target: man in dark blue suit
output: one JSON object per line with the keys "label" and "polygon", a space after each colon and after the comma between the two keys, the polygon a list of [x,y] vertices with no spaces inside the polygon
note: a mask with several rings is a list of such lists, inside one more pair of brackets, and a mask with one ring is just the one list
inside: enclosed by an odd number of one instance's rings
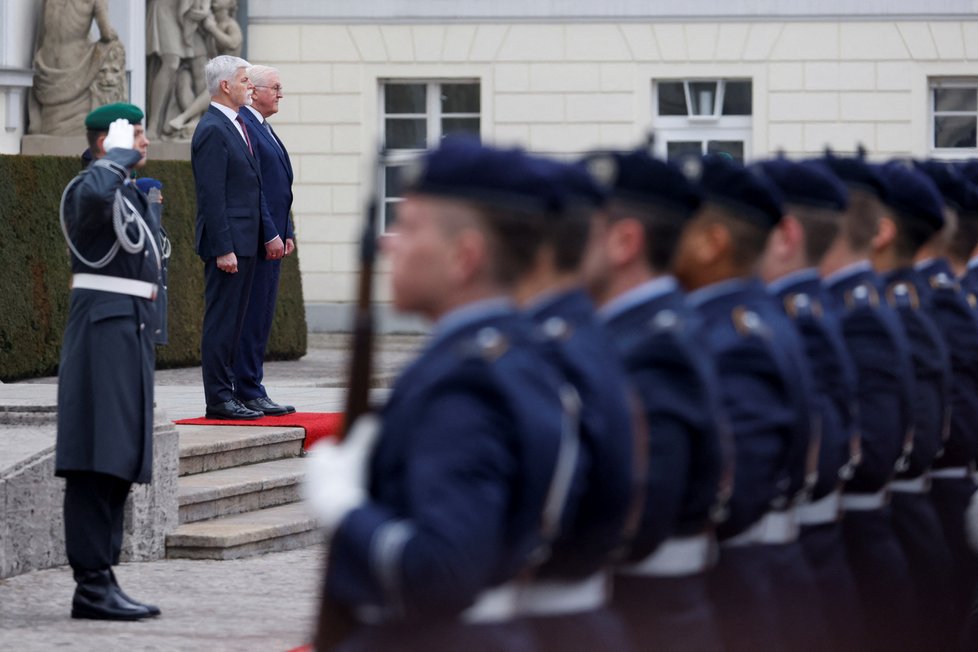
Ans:
{"label": "man in dark blue suit", "polygon": [[[293,171],[287,150],[266,120],[277,112],[283,89],[277,69],[264,66],[251,66],[247,72],[254,89],[251,104],[243,106],[239,111],[249,131],[261,171],[263,195],[275,229],[284,242],[284,256],[290,255],[295,247],[291,216]],[[282,259],[257,256],[251,292],[238,350],[234,359],[235,395],[248,408],[269,415],[287,414],[295,411],[294,407],[278,404],[271,400],[262,384],[264,355],[273,321]]]}
{"label": "man in dark blue suit", "polygon": [[937,513],[929,497],[929,470],[943,452],[950,425],[950,400],[951,368],[948,350],[932,317],[925,308],[918,290],[920,278],[912,263],[922,247],[945,226],[944,205],[939,191],[929,177],[903,162],[892,161],[880,168],[890,187],[871,259],[883,282],[883,296],[900,318],[910,343],[916,388],[913,405],[914,443],[906,468],[900,469],[890,485],[894,525],[907,559],[919,602],[919,617],[926,643],[936,649],[949,649],[955,626],[950,598],[952,561]]}
{"label": "man in dark blue suit", "polygon": [[237,57],[222,55],[211,60],[204,69],[212,102],[193,133],[191,156],[197,194],[196,251],[204,262],[205,288],[205,307],[201,344],[202,370],[207,417],[226,419],[254,419],[263,416],[262,412],[246,408],[235,395],[234,358],[244,322],[257,257],[262,254],[271,259],[281,259],[285,248],[264,203],[260,168],[254,153],[254,137],[238,114],[239,109],[249,101],[253,87],[246,73],[248,62]]}
{"label": "man in dark blue suit", "polygon": [[827,296],[825,308],[840,321],[847,351],[855,367],[857,380],[857,423],[860,435],[861,460],[843,489],[843,538],[866,619],[867,633],[873,644],[891,649],[919,650],[919,637],[906,557],[897,539],[888,502],[888,486],[897,466],[903,466],[912,444],[913,429],[910,406],[914,395],[913,374],[908,341],[896,315],[880,298],[879,281],[868,258],[877,233],[882,209],[880,199],[888,194],[887,183],[863,157],[840,157],[829,154],[822,161],[847,186],[850,201],[841,223],[841,236],[835,240],[819,266]]}
{"label": "man in dark blue suit", "polygon": [[540,180],[521,151],[488,149],[470,140],[446,141],[407,176],[407,189],[391,236],[383,242],[391,260],[392,301],[398,310],[420,314],[435,322],[432,336],[420,355],[397,380],[379,416],[379,432],[358,420],[343,444],[323,443],[311,454],[310,496],[324,526],[331,532],[330,556],[325,589],[332,600],[353,610],[359,625],[339,650],[447,650],[502,651],[534,649],[529,631],[515,618],[519,583],[514,580],[532,565],[560,510],[548,498],[566,477],[555,484],[554,475],[564,442],[576,441],[577,432],[572,413],[573,393],[545,358],[531,323],[518,311],[511,295],[516,281],[529,267],[539,245]]}
{"label": "man in dark blue suit", "polygon": [[727,519],[719,525],[720,559],[712,580],[724,642],[729,650],[823,650],[824,624],[813,578],[797,539],[796,503],[804,494],[807,452],[813,424],[812,379],[799,335],[755,274],[770,231],[782,218],[781,194],[760,171],[746,169],[729,159],[711,155],[703,158],[699,187],[706,200],[680,236],[674,271],[681,284],[689,291],[688,300],[700,319],[698,333],[716,363],[722,401],[734,436],[735,472]]}
{"label": "man in dark blue suit", "polygon": [[723,468],[717,378],[702,344],[691,337],[693,319],[674,278],[667,273],[680,232],[701,201],[698,193],[679,169],[640,150],[591,156],[588,166],[606,177],[610,195],[608,205],[596,216],[584,269],[585,278],[638,397],[646,430],[648,453],[643,511],[616,570],[614,605],[625,621],[636,649],[715,651],[723,648],[708,590],[707,575],[717,559],[713,517],[722,501],[720,485]]}
{"label": "man in dark blue suit", "polygon": [[837,317],[822,308],[826,302],[817,267],[839,233],[843,212],[848,204],[848,194],[844,185],[823,165],[813,161],[795,162],[781,157],[760,162],[758,166],[779,189],[784,197],[785,214],[770,236],[760,267],[760,274],[800,333],[815,381],[815,395],[819,427],[812,451],[817,451],[817,472],[804,502],[798,506],[801,545],[815,577],[823,612],[829,625],[832,650],[862,650],[865,646],[864,626],[854,580],[847,560],[839,522],[842,485],[858,462],[859,446],[855,420],[856,373],[845,346]]}
{"label": "man in dark blue suit", "polygon": [[577,451],[576,467],[567,491],[560,530],[554,534],[550,555],[521,592],[520,612],[532,625],[539,646],[543,651],[584,652],[600,649],[629,650],[627,636],[617,616],[609,608],[611,554],[618,551],[633,498],[633,450],[637,436],[623,367],[614,354],[611,340],[596,319],[593,305],[582,286],[580,269],[595,208],[604,201],[604,193],[583,167],[536,158],[532,162],[549,177],[553,200],[549,215],[542,216],[543,242],[533,264],[516,286],[516,298],[537,326],[558,367],[580,395],[580,444]]}

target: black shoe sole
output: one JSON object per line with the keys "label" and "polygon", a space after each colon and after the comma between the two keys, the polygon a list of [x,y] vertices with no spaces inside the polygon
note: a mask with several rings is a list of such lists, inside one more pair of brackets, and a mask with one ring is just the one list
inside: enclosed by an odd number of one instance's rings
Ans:
{"label": "black shoe sole", "polygon": [[220,420],[253,420],[261,418],[266,415],[263,413],[259,413],[253,416],[243,416],[224,414],[218,414],[210,412],[205,412],[205,418]]}
{"label": "black shoe sole", "polygon": [[104,612],[84,609],[73,607],[71,613],[71,619],[78,619],[104,620],[113,621],[136,621],[151,617],[150,613],[126,614],[108,614]]}

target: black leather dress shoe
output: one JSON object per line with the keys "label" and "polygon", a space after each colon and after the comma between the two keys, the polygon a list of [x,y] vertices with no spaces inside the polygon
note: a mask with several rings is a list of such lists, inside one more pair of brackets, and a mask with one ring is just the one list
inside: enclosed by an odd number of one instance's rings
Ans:
{"label": "black leather dress shoe", "polygon": [[109,572],[112,584],[113,584],[121,597],[128,602],[138,607],[142,607],[146,609],[150,617],[153,617],[161,615],[161,611],[158,606],[142,602],[132,598],[122,590],[111,568],[110,567]]}
{"label": "black leather dress shoe", "polygon": [[266,396],[242,402],[244,406],[249,409],[259,411],[266,415],[273,416],[279,416],[296,412],[295,407],[288,405],[279,405]]}
{"label": "black leather dress shoe", "polygon": [[219,404],[211,405],[207,406],[205,414],[206,418],[223,419],[232,419],[249,420],[261,418],[264,414],[263,412],[250,409],[246,407],[238,400],[232,399]]}
{"label": "black leather dress shoe", "polygon": [[74,574],[77,583],[72,602],[71,618],[78,619],[114,620],[127,621],[144,619],[151,615],[146,607],[127,601],[113,582],[109,570],[100,570],[96,571],[79,571]]}

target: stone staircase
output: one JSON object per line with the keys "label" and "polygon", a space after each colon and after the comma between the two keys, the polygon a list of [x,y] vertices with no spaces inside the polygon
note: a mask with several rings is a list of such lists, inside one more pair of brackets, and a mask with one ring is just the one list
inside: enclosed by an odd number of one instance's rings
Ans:
{"label": "stone staircase", "polygon": [[300,456],[304,434],[304,429],[295,427],[207,426],[178,425],[180,468],[178,482],[179,526],[165,538],[167,558],[230,559],[256,554],[294,549],[321,542],[323,538],[314,521],[300,501],[299,486],[304,470],[304,459]]}

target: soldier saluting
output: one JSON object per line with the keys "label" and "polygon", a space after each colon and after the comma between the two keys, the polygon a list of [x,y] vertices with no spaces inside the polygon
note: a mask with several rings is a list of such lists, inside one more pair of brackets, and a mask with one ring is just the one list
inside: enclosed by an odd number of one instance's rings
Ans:
{"label": "soldier saluting", "polygon": [[146,195],[130,182],[131,171],[145,163],[148,144],[142,124],[143,112],[133,104],[117,103],[95,109],[84,120],[93,163],[67,185],[62,198],[61,223],[71,253],[72,281],[68,322],[65,330],[59,368],[58,415],[55,473],[66,479],[64,511],[67,556],[77,585],[72,602],[72,618],[135,620],[160,614],[159,608],[131,599],[120,589],[112,570],[121,552],[124,503],[133,482],[148,483],[151,477],[152,459],[154,344],[157,316],[155,304],[162,266],[158,221],[150,219]]}

